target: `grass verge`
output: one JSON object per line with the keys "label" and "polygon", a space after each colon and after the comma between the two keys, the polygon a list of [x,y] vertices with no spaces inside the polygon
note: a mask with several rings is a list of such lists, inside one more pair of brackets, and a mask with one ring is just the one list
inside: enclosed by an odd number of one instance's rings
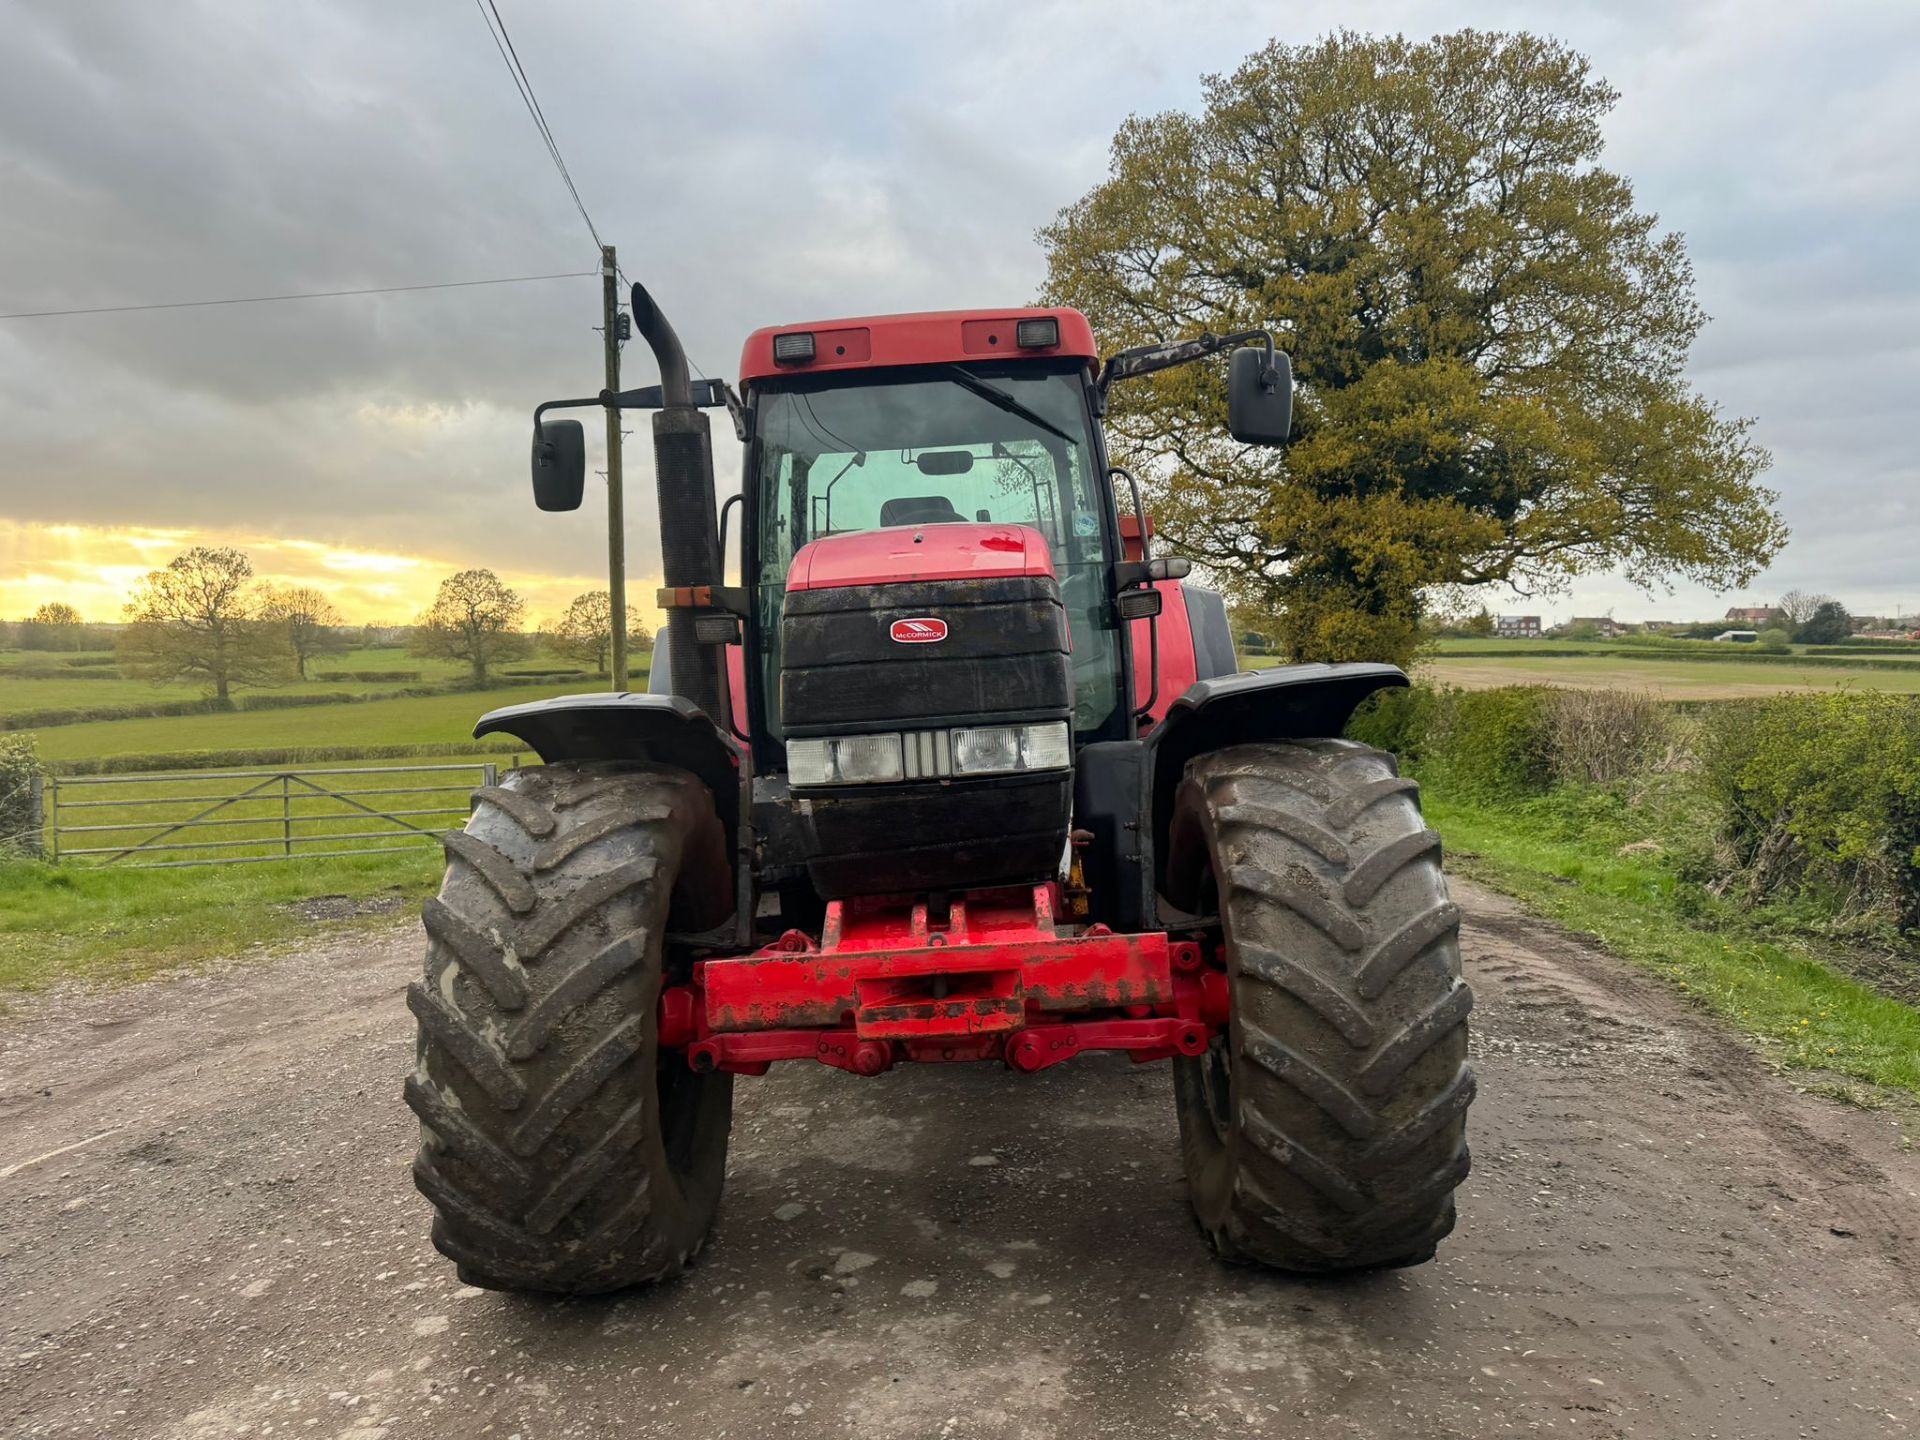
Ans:
{"label": "grass verge", "polygon": [[179,870],[120,870],[18,861],[0,862],[0,1011],[10,998],[65,981],[109,983],[138,981],[166,971],[235,955],[259,944],[275,945],[317,935],[310,903],[323,895],[358,903],[388,899],[398,902],[391,911],[321,923],[329,925],[363,925],[405,914],[438,883],[443,859],[437,846],[422,845],[419,857],[407,854]]}
{"label": "grass verge", "polygon": [[[1547,806],[1494,807],[1462,803],[1429,791],[1425,805],[1432,824],[1446,836],[1452,869],[1513,896],[1539,913],[1604,944],[1608,949],[1672,983],[1690,999],[1758,1042],[1768,1056],[1784,1067],[1920,1095],[1920,1011],[1829,969],[1794,939],[1759,935],[1733,915],[1704,909],[1656,855],[1617,854],[1604,826],[1585,833]],[[1830,1080],[1809,1087],[1834,1090]]]}

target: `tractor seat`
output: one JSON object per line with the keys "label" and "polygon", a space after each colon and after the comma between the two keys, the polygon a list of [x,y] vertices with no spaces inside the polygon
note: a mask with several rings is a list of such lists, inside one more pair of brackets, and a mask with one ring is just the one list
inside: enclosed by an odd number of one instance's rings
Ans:
{"label": "tractor seat", "polygon": [[880,526],[887,527],[966,522],[946,496],[940,495],[895,497],[884,502],[880,514]]}

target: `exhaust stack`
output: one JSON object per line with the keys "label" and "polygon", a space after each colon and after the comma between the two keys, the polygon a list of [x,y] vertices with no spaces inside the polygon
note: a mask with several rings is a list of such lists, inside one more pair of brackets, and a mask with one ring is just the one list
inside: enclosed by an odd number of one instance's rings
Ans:
{"label": "exhaust stack", "polygon": [[[635,284],[630,295],[634,324],[653,351],[660,371],[663,406],[652,418],[664,579],[666,588],[719,587],[725,580],[719,546],[709,418],[693,404],[688,361],[675,331],[643,286]],[[734,631],[733,619],[711,609],[679,607],[667,611],[672,692],[693,702],[717,724],[728,727],[731,717],[724,646]]]}

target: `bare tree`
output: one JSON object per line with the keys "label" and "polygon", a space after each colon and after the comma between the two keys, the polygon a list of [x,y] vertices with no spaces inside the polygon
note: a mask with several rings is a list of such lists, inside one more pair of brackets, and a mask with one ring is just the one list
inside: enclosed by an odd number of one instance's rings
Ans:
{"label": "bare tree", "polygon": [[126,606],[128,624],[117,645],[127,670],[157,683],[196,678],[205,682],[219,701],[227,702],[232,686],[267,684],[285,678],[285,666],[270,630],[259,619],[260,597],[252,582],[252,564],[242,552],[229,548],[194,547],[145,577]]}
{"label": "bare tree", "polygon": [[1783,613],[1791,628],[1797,628],[1808,622],[1823,605],[1832,601],[1832,596],[1793,589],[1781,596],[1777,606]]}
{"label": "bare tree", "polygon": [[418,620],[409,644],[416,654],[460,660],[469,665],[473,684],[480,688],[488,682],[490,668],[498,662],[526,654],[529,640],[521,632],[525,602],[490,570],[474,569],[456,573],[442,581],[433,604]]}
{"label": "bare tree", "polygon": [[[567,658],[593,665],[601,674],[609,670],[612,635],[611,605],[606,591],[591,591],[575,597],[562,617],[552,622],[548,628],[553,648]],[[628,643],[630,652],[639,652],[651,648],[652,636],[644,625],[632,621],[630,616]]]}
{"label": "bare tree", "polygon": [[307,662],[314,657],[344,652],[347,640],[337,629],[343,622],[338,610],[321,591],[313,587],[270,586],[265,589],[260,618],[276,630],[291,654],[297,675],[302,680],[307,679]]}

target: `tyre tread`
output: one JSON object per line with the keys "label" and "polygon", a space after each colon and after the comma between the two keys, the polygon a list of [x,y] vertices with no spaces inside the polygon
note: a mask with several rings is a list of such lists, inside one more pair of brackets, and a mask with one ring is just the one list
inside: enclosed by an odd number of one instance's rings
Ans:
{"label": "tyre tread", "polygon": [[[1459,976],[1459,914],[1440,876],[1441,838],[1420,819],[1417,782],[1400,776],[1391,757],[1347,740],[1240,745],[1193,760],[1176,803],[1192,808],[1208,841],[1227,940],[1235,1022],[1232,1028],[1233,1099],[1227,1139],[1207,1141],[1197,1081],[1181,1080],[1182,1116],[1196,1188],[1195,1206],[1217,1249],[1227,1256],[1309,1273],[1424,1261],[1454,1223],[1453,1193],[1469,1169],[1463,1124],[1476,1087],[1466,1060],[1466,1022],[1473,996]],[[1195,1156],[1221,1156],[1210,1169]]]}
{"label": "tyre tread", "polygon": [[590,1294],[669,1277],[693,1258],[710,1226],[725,1154],[724,1092],[699,1112],[695,1145],[704,1181],[696,1195],[668,1172],[653,1043],[653,1005],[661,980],[661,950],[684,857],[717,826],[710,795],[685,771],[634,765],[554,766],[524,768],[478,792],[467,831],[447,838],[448,877],[441,894],[422,907],[429,944],[424,979],[408,987],[407,1003],[420,1022],[419,1059],[403,1091],[423,1128],[414,1181],[435,1207],[434,1241],[470,1284]]}

